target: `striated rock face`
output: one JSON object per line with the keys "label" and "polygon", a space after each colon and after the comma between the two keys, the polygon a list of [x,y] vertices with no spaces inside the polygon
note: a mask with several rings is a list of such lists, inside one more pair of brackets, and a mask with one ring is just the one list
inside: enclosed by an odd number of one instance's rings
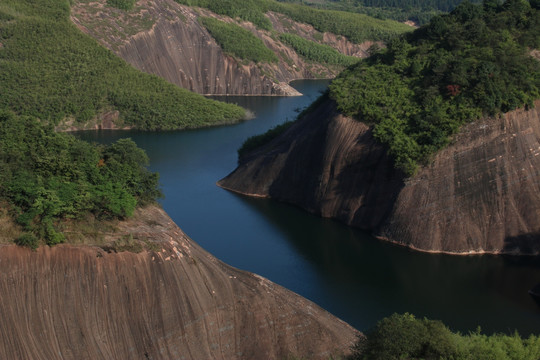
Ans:
{"label": "striated rock face", "polygon": [[374,140],[369,127],[337,113],[334,104],[328,100],[272,142],[252,152],[242,159],[237,169],[218,184],[222,187],[248,195],[270,197],[295,204],[319,215],[338,219],[350,225],[371,231],[375,236],[423,251],[458,253],[495,253],[540,254],[540,129],[539,100],[534,109],[513,111],[499,118],[485,118],[465,126],[450,146],[436,154],[430,165],[422,168],[414,178],[406,179],[394,168],[383,147]]}
{"label": "striated rock face", "polygon": [[[270,32],[256,29],[250,22],[239,24],[249,30],[264,41],[267,46],[277,54],[280,60],[278,64],[266,64],[242,63],[224,54],[221,48],[201,24],[197,20],[199,16],[212,16],[231,22],[231,18],[219,17],[205,9],[194,9],[180,5],[173,0],[139,0],[134,10],[127,12],[106,6],[106,0],[98,0],[91,2],[78,1],[72,8],[72,21],[83,31],[96,39],[139,70],[159,76],[182,87],[201,94],[216,95],[300,95],[296,90],[288,85],[291,80],[309,78],[332,78],[342,69],[306,63],[291,49],[273,38]],[[356,46],[343,38],[339,39],[334,34],[324,34],[324,42],[332,45],[341,52],[359,57],[364,56],[371,43]],[[297,23],[275,14],[268,14],[276,29],[284,28],[282,24],[286,20],[289,31],[295,32],[313,40],[313,34],[317,32],[310,26]]]}
{"label": "striated rock face", "polygon": [[179,229],[162,210],[152,207],[138,213],[135,218],[121,225],[121,231],[159,243],[162,249],[156,252],[128,253],[107,253],[98,247],[74,246],[41,247],[37,252],[14,246],[0,246],[0,358],[6,359],[283,359],[292,354],[301,358],[326,359],[332,354],[347,353],[358,332],[307,300],[259,276],[238,270],[224,264],[200,248]]}

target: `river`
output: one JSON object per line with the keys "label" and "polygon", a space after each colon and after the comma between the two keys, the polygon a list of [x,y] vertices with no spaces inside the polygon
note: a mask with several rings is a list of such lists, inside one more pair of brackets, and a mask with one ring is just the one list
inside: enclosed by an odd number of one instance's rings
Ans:
{"label": "river", "polygon": [[159,172],[165,198],[161,202],[165,210],[186,233],[209,252],[230,265],[259,274],[308,298],[360,330],[366,330],[378,320],[395,312],[409,312],[418,316],[441,320],[453,329],[465,332],[476,330],[479,325],[485,333],[518,331],[524,335],[540,332],[540,308],[526,292],[540,281],[540,258],[524,258],[493,256],[452,256],[420,253],[379,241],[362,231],[350,228],[332,220],[318,218],[292,206],[265,199],[254,199],[237,195],[217,187],[215,183],[235,168],[238,148],[247,137],[260,133],[287,120],[293,120],[299,111],[317,98],[327,85],[327,81],[298,81],[291,84],[305,95],[301,97],[229,97],[220,99],[236,103],[254,112],[256,118],[234,125],[197,130],[170,132],[103,131],[78,133],[79,137],[92,141],[107,143],[122,137],[131,137],[150,156],[151,170]]}

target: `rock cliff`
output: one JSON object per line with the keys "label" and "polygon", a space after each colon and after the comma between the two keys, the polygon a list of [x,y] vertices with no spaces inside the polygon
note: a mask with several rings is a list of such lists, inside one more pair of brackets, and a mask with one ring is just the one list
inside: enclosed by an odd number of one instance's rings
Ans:
{"label": "rock cliff", "polygon": [[375,236],[419,250],[462,254],[483,253],[540,254],[540,129],[539,100],[534,109],[513,111],[497,118],[484,118],[467,125],[454,138],[452,144],[435,155],[430,164],[421,168],[416,176],[406,179],[395,169],[384,148],[373,139],[371,129],[362,123],[340,115],[331,101],[327,100],[288,129],[284,134],[240,159],[238,168],[218,184],[224,188],[248,195],[268,197],[295,204],[319,215],[338,219],[350,225],[371,231]]}
{"label": "rock cliff", "polygon": [[[214,95],[300,95],[297,91],[287,84],[292,80],[310,78],[332,78],[340,71],[341,67],[330,67],[306,62],[291,49],[275,39],[270,32],[257,29],[250,23],[238,23],[264,41],[265,45],[277,54],[280,60],[277,64],[265,64],[243,63],[223,53],[221,48],[202,25],[196,19],[200,16],[213,16],[229,22],[234,20],[226,17],[220,17],[204,9],[193,9],[179,4],[172,0],[139,0],[134,10],[127,12],[106,6],[106,0],[98,0],[90,2],[77,1],[72,7],[72,21],[84,32],[90,35],[139,70],[156,75],[182,87],[201,94]],[[357,45],[331,34],[320,34],[323,38],[323,42],[332,45],[339,51],[346,54],[363,57],[372,43]],[[277,30],[284,29],[284,22],[289,30],[312,40],[316,31],[313,27],[295,22],[277,14],[269,13],[268,16]]]}
{"label": "rock cliff", "polygon": [[282,359],[291,356],[326,359],[332,354],[346,352],[355,339],[357,331],[305,299],[261,277],[227,266],[200,248],[181,231],[161,209],[151,207],[137,212],[134,218],[118,225],[115,235],[126,233],[137,239],[150,240],[160,246],[156,251],[109,253],[98,247],[61,245],[52,248],[42,247],[36,252],[16,246],[0,246],[0,359]]}

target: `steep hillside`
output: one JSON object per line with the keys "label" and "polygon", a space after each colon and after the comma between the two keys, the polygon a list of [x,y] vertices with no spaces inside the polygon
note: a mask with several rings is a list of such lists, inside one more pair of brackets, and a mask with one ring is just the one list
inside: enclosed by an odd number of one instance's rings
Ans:
{"label": "steep hillside", "polygon": [[[251,23],[216,14],[206,9],[189,7],[179,4],[173,0],[142,0],[137,2],[132,10],[126,11],[106,6],[106,0],[93,1],[77,1],[72,10],[72,21],[83,31],[92,36],[135,67],[143,71],[154,74],[182,87],[201,94],[254,95],[299,95],[296,91],[287,84],[294,79],[313,78],[332,78],[344,67],[312,61],[301,56],[291,47],[279,41],[278,34],[284,32],[294,33],[314,42],[331,46],[346,55],[364,57],[373,42],[369,41],[362,44],[354,44],[343,37],[317,31],[312,26],[296,22],[285,16],[274,12],[269,12],[264,16],[273,30],[260,29]],[[237,24],[251,32],[276,54],[279,60],[277,63],[255,62],[244,60],[226,53],[200,22],[200,17],[213,17],[231,24]]]}
{"label": "steep hillside", "polygon": [[424,251],[456,253],[497,253],[540,254],[540,246],[540,115],[538,111],[539,100],[534,109],[513,111],[501,117],[484,118],[463,128],[448,147],[435,155],[430,165],[422,167],[414,177],[406,178],[394,165],[385,148],[374,139],[372,129],[364,124],[337,112],[333,101],[327,100],[303,118],[294,123],[284,134],[241,158],[237,169],[218,184],[223,187],[246,195],[268,197],[295,204],[321,216],[335,218],[353,226],[368,230],[378,237]]}
{"label": "steep hillside", "polygon": [[232,123],[245,119],[245,111],[237,106],[210,100],[169,83],[155,76],[138,71],[98,44],[95,40],[79,31],[70,21],[70,0],[5,0],[0,3],[0,110],[7,109],[20,115],[30,115],[63,128],[134,128],[150,130],[165,129],[182,129]]}
{"label": "steep hillside", "polygon": [[[503,253],[540,254],[540,200],[538,152],[540,148],[539,114],[534,106],[540,105],[540,65],[531,49],[540,46],[538,3],[521,0],[509,0],[502,4],[474,5],[465,1],[450,14],[434,18],[430,24],[388,44],[388,48],[345,70],[330,86],[329,96],[286,131],[258,149],[241,149],[240,165],[234,173],[220,182],[222,187],[248,194],[271,197],[296,204],[323,216],[337,218],[349,224],[369,230],[379,237],[425,251],[460,253]],[[261,143],[266,135],[248,140],[244,145]]]}
{"label": "steep hillside", "polygon": [[105,237],[130,235],[133,239],[155,242],[159,248],[154,251],[135,253],[130,252],[108,253],[98,247],[61,245],[53,248],[43,247],[36,252],[16,246],[0,246],[0,318],[0,358],[7,359],[268,359],[283,359],[289,356],[313,359],[328,359],[331,354],[347,353],[356,339],[357,331],[305,299],[261,277],[229,267],[200,248],[179,229],[161,209],[151,207],[136,211],[134,219],[118,224],[114,234],[104,234]]}

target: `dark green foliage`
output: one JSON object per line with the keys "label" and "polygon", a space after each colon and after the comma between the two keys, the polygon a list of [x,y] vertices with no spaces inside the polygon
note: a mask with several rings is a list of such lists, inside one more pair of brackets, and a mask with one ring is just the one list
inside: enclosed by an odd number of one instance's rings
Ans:
{"label": "dark green foliage", "polygon": [[[51,126],[42,125],[36,118],[27,116],[17,116],[12,113],[3,111],[0,116],[0,197],[11,204],[17,222],[30,232],[50,245],[63,242],[63,235],[56,230],[56,223],[62,219],[79,217],[90,212],[99,218],[120,218],[131,216],[137,204],[143,204],[151,202],[161,195],[158,189],[158,174],[149,172],[145,167],[148,160],[144,152],[128,139],[120,140],[112,145],[97,147],[66,134],[54,132]],[[17,241],[26,245],[29,237]]]}
{"label": "dark green foliage", "polygon": [[289,45],[302,57],[309,61],[328,64],[332,65],[349,66],[359,61],[359,58],[344,55],[328,45],[319,44],[313,41],[307,40],[297,35],[287,33],[283,33],[278,37],[282,42]]}
{"label": "dark green foliage", "polygon": [[379,321],[375,327],[367,333],[367,341],[363,343],[361,351],[364,359],[397,359],[401,358],[410,359],[441,359],[448,358],[457,352],[457,347],[454,341],[452,332],[440,322],[424,319],[420,320],[409,314],[399,315],[395,314],[380,321]]}
{"label": "dark green foliage", "polygon": [[[254,149],[255,149],[268,143],[272,140],[277,137],[288,129],[295,122],[293,121],[287,121],[270,129],[266,132],[262,134],[252,136],[247,139],[238,150],[238,155],[239,159]],[[305,116],[305,115],[309,113],[323,102],[328,99],[328,92],[325,92],[320,96],[308,107],[302,110],[298,115],[295,120],[295,121]]]}
{"label": "dark green foliage", "polygon": [[338,11],[321,10],[298,4],[281,3],[273,0],[245,0],[241,1],[231,0],[176,0],[177,2],[188,5],[203,7],[220,14],[249,21],[264,29],[270,29],[271,25],[264,25],[268,20],[264,14],[269,11],[285,14],[296,21],[314,26],[317,30],[345,36],[353,42],[360,43],[369,40],[386,40],[411,30],[409,26],[392,21],[380,20],[365,15]]}
{"label": "dark green foliage", "polygon": [[257,63],[262,62],[277,62],[278,59],[274,52],[265,46],[264,42],[249,31],[235,24],[224,22],[213,18],[205,17],[201,17],[200,20],[224,51],[230,55],[245,60],[252,61]]}
{"label": "dark green foliage", "polygon": [[[448,12],[454,9],[462,0],[364,0],[329,0],[317,1],[292,0],[283,2],[308,4],[317,8],[354,12],[364,14],[381,19],[392,19],[398,21],[412,20],[422,25],[427,23],[434,16],[444,12]],[[476,3],[481,1],[472,1]]]}
{"label": "dark green foliage", "polygon": [[17,245],[31,248],[32,250],[36,250],[39,246],[39,242],[38,238],[34,235],[30,233],[25,233],[20,236],[14,241]]}
{"label": "dark green foliage", "polygon": [[365,334],[367,338],[360,338],[354,348],[354,352],[348,359],[355,360],[422,359],[487,360],[537,360],[540,356],[540,338],[536,336],[531,336],[527,339],[522,339],[517,333],[511,336],[500,334],[489,336],[483,335],[479,331],[465,336],[451,332],[442,322],[425,319],[417,319],[411,314],[395,314],[378,322],[376,326]]}
{"label": "dark green foliage", "polygon": [[363,14],[345,12],[341,11],[327,10],[322,10],[296,4],[288,4],[275,2],[269,0],[269,9],[276,12],[284,14],[296,21],[309,24],[321,32],[328,32],[344,36],[354,43],[361,43],[368,40],[381,40],[386,41],[411,30],[409,26],[389,20],[382,20],[373,18]]}
{"label": "dark green foliage", "polygon": [[113,7],[123,10],[129,10],[133,9],[136,0],[107,0],[107,5]]}
{"label": "dark green foliage", "polygon": [[263,15],[268,11],[267,4],[267,0],[187,0],[175,0],[179,3],[191,6],[196,6],[208,9],[217,14],[229,16],[234,19],[238,18],[242,20],[251,22],[261,29],[268,30],[272,30],[272,25],[269,19]]}
{"label": "dark green foliage", "polygon": [[190,128],[234,122],[244,117],[244,110],[237,106],[213,101],[166,82],[158,77],[139,72],[77,29],[69,20],[69,2],[60,0],[4,0],[0,6],[0,13],[5,14],[0,17],[0,44],[0,108],[9,109],[21,115],[29,115],[58,124],[62,119],[73,118],[79,123],[86,123],[102,111],[114,108],[120,110],[120,119],[126,125],[142,129],[175,129]]}
{"label": "dark green foliage", "polygon": [[252,150],[261,146],[268,143],[289,128],[293,123],[292,121],[288,121],[276,126],[264,133],[259,135],[255,135],[248,138],[242,145],[238,150],[238,154],[239,158],[243,157],[246,154]]}
{"label": "dark green foliage", "polygon": [[395,159],[396,166],[409,175],[414,174],[419,163],[428,162],[431,155],[448,144],[451,135],[455,134],[464,123],[474,120],[482,115],[493,115],[511,110],[524,105],[529,106],[540,96],[540,63],[528,54],[528,49],[540,46],[539,11],[531,8],[526,0],[510,0],[502,6],[475,5],[465,1],[449,15],[435,17],[429,24],[402,38],[392,40],[385,51],[381,52],[343,72],[331,85],[331,97],[335,99],[340,110],[365,122],[374,125],[374,134],[377,139],[388,146],[389,152]]}

